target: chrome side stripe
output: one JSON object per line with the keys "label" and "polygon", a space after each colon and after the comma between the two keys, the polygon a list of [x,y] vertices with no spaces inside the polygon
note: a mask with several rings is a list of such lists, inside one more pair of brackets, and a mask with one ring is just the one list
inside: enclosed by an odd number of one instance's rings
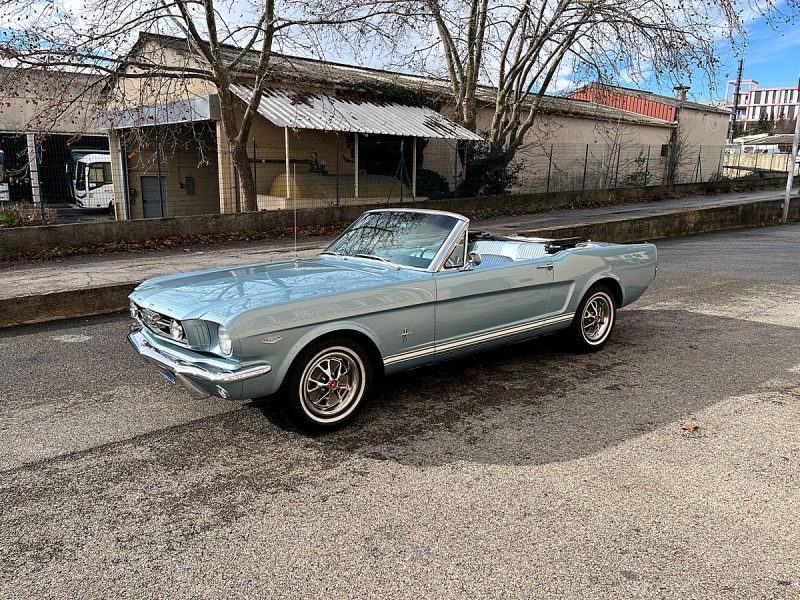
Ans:
{"label": "chrome side stripe", "polygon": [[434,353],[435,349],[433,345],[429,346],[412,351],[394,355],[384,358],[384,365],[386,366],[400,362],[429,355]]}
{"label": "chrome side stripe", "polygon": [[572,320],[574,313],[569,313],[550,318],[514,326],[446,343],[437,345],[436,350],[437,353],[450,351],[493,340],[511,336],[535,330],[546,326]]}
{"label": "chrome side stripe", "polygon": [[443,353],[456,350],[474,345],[524,333],[548,326],[573,320],[574,313],[567,313],[553,317],[534,321],[500,329],[433,346],[429,346],[412,351],[391,356],[384,358],[384,366],[429,355]]}

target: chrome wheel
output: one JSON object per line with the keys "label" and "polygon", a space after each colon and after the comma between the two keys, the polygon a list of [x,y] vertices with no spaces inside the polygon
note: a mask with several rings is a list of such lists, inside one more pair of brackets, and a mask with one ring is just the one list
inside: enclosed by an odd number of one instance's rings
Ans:
{"label": "chrome wheel", "polygon": [[302,408],[308,417],[317,422],[328,423],[346,418],[358,405],[364,392],[365,382],[365,368],[361,357],[351,349],[343,346],[337,346],[325,349],[314,356],[306,365],[299,382],[299,392]]}
{"label": "chrome wheel", "polygon": [[597,291],[587,300],[584,306],[581,317],[581,332],[587,344],[594,345],[598,345],[603,343],[610,333],[614,323],[615,312],[613,299],[604,291]]}

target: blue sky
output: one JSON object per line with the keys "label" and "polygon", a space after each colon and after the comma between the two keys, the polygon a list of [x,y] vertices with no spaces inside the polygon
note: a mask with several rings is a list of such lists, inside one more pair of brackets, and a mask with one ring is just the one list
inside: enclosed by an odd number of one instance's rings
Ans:
{"label": "blue sky", "polygon": [[[765,23],[763,19],[758,19],[748,28],[749,34],[749,44],[743,55],[745,61],[744,78],[757,80],[762,87],[773,86],[796,86],[800,69],[800,24],[790,25],[785,25],[776,32]],[[731,73],[731,79],[735,78],[735,66]]]}
{"label": "blue sky", "polygon": [[[800,23],[773,28],[761,17],[750,22],[747,27],[748,36],[747,45],[743,48],[732,49],[726,42],[720,45],[720,57],[723,63],[719,68],[719,73],[715,81],[711,82],[702,74],[696,73],[693,78],[691,95],[697,99],[724,99],[726,81],[735,79],[739,58],[744,58],[745,62],[743,79],[753,79],[759,82],[760,87],[796,86],[800,75]],[[663,93],[669,90],[659,90]]]}

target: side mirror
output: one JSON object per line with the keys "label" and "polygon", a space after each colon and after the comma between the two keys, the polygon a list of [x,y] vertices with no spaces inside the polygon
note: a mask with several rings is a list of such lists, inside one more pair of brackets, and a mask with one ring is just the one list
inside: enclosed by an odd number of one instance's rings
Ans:
{"label": "side mirror", "polygon": [[477,251],[472,251],[468,253],[468,257],[466,265],[464,266],[462,270],[467,271],[472,270],[476,267],[481,264],[482,260],[482,256]]}

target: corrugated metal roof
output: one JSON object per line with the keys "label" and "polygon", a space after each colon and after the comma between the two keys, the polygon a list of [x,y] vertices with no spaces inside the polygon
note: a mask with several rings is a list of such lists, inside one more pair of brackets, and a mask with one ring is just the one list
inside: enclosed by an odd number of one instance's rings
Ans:
{"label": "corrugated metal roof", "polygon": [[[480,136],[453,122],[431,108],[406,106],[399,104],[345,99],[321,93],[267,88],[263,93],[258,109],[259,113],[277,126],[298,129],[351,132],[447,139],[482,140]],[[254,88],[240,84],[233,84],[230,90],[245,102],[250,102]]]}
{"label": "corrugated metal roof", "polygon": [[[448,81],[417,75],[382,70],[273,53],[270,57],[271,82],[291,82],[301,87],[316,86],[333,86],[352,89],[377,83],[405,88],[431,97],[448,98],[452,94]],[[542,113],[564,115],[595,120],[622,122],[668,128],[675,126],[672,122],[582,100],[545,95],[541,100]],[[149,33],[141,39],[152,39],[177,51],[204,60],[192,50],[186,39]],[[254,70],[260,55],[259,51],[250,51],[245,56],[238,70],[242,76]],[[494,101],[496,89],[479,85],[475,92],[481,103],[490,106]],[[222,45],[221,50],[225,62],[231,62],[242,50],[234,46]]]}
{"label": "corrugated metal roof", "polygon": [[776,134],[744,142],[744,145],[791,145],[793,142],[793,134]]}

